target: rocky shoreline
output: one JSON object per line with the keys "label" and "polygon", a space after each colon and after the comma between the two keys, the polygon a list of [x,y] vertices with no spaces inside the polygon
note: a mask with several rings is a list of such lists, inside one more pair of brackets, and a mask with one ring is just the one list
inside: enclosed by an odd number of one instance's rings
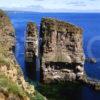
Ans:
{"label": "rocky shoreline", "polygon": [[[87,85],[91,87],[95,90],[100,90],[100,82],[88,79],[89,78],[85,75],[84,66],[85,58],[82,45],[82,29],[72,24],[62,21],[50,18],[43,18],[41,22],[40,29],[40,34],[37,29],[37,27],[35,23],[34,25],[31,21],[28,25],[28,29],[26,33],[28,37],[27,38],[28,41],[26,45],[26,60],[30,63],[34,62],[34,65],[37,66],[36,63],[36,57],[40,55],[40,74],[41,80],[40,80],[42,84],[47,84],[49,85],[53,83],[61,83],[63,82],[67,84],[68,82],[72,82],[74,85],[74,82],[78,82],[83,85]],[[12,98],[15,100],[32,100],[31,98],[35,96],[36,90],[35,92],[34,86],[25,81],[23,73],[20,68],[20,67],[17,62],[13,53],[15,46],[16,39],[15,35],[15,31],[12,24],[11,24],[10,20],[5,13],[1,10],[0,11],[0,100],[7,100]],[[39,33],[41,39],[40,52],[38,52],[38,33]],[[31,39],[32,43],[29,43]]]}

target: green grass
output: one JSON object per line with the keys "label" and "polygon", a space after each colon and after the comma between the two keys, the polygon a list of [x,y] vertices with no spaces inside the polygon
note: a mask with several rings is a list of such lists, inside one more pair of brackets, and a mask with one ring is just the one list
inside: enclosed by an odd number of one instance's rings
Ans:
{"label": "green grass", "polygon": [[10,65],[9,61],[10,60],[1,54],[0,55],[0,65],[4,65],[9,66]]}
{"label": "green grass", "polygon": [[26,96],[26,93],[24,92],[23,91],[17,84],[13,82],[3,75],[0,75],[0,88],[4,88],[5,89],[10,93],[14,93],[15,94],[23,97]]}
{"label": "green grass", "polygon": [[30,100],[45,100],[45,97],[37,91],[35,91],[35,96],[33,97],[34,96],[30,96]]}

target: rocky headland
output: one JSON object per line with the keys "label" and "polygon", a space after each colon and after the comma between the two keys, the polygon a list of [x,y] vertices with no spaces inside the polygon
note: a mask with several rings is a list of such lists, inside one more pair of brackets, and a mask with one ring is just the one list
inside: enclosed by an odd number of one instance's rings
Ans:
{"label": "rocky headland", "polygon": [[[36,71],[37,64],[36,60],[39,55],[40,57],[40,81],[42,84],[46,84],[46,88],[44,85],[42,88],[47,94],[47,87],[49,88],[48,90],[53,89],[55,93],[54,87],[55,88],[63,87],[64,90],[65,86],[68,90],[70,87],[72,91],[72,89],[73,83],[76,91],[77,86],[79,86],[79,84],[84,85],[88,85],[94,88],[95,89],[100,90],[100,82],[96,82],[92,80],[88,79],[88,78],[85,73],[84,66],[85,58],[82,45],[82,39],[83,35],[82,33],[82,29],[72,24],[62,21],[50,18],[42,18],[41,24],[40,27],[40,34],[38,31],[36,24],[32,22],[29,22],[27,26],[26,33],[26,42],[25,57],[25,61],[28,65],[27,64],[28,70],[27,68],[28,74],[29,72],[28,77],[30,77],[30,79],[33,79],[32,74],[33,73],[35,69]],[[0,100],[44,100],[46,99],[42,96],[38,95],[39,99],[34,98],[37,92],[35,91],[34,86],[25,81],[23,73],[21,70],[19,65],[15,58],[14,53],[15,46],[16,40],[15,31],[13,25],[12,25],[10,20],[5,13],[1,10],[0,11]],[[38,41],[38,36],[39,36],[41,41]],[[58,85],[52,85],[52,83],[55,84],[55,83]],[[32,64],[32,67],[30,67],[30,64]],[[52,94],[52,91],[48,91],[51,92]],[[33,67],[34,64],[34,69]]]}

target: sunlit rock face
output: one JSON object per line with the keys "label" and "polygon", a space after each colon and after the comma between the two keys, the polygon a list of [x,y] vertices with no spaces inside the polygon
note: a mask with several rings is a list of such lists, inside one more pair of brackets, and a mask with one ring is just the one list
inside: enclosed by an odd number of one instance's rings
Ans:
{"label": "sunlit rock face", "polygon": [[34,86],[31,85],[25,81],[24,77],[19,65],[18,64],[16,60],[13,52],[13,48],[15,47],[15,39],[16,41],[15,31],[13,25],[12,25],[10,20],[9,18],[4,11],[0,10],[0,100],[12,100],[10,99],[17,100],[29,100],[28,94],[29,96],[30,94],[34,96],[35,90],[34,91]]}
{"label": "sunlit rock face", "polygon": [[9,17],[4,13],[5,12],[0,9],[0,35],[3,35],[1,36],[0,37],[0,48],[2,43],[4,47],[5,45],[6,47],[4,48],[8,49],[8,50],[13,48],[15,44],[15,31],[12,24],[11,23]]}
{"label": "sunlit rock face", "polygon": [[43,18],[41,22],[40,35],[41,39],[42,37],[41,51],[41,81],[45,83],[48,83],[60,81],[70,81],[82,78],[82,77],[84,73],[84,66],[83,68],[84,62],[84,57],[82,45],[82,29],[73,25],[72,24],[57,20],[49,18]]}

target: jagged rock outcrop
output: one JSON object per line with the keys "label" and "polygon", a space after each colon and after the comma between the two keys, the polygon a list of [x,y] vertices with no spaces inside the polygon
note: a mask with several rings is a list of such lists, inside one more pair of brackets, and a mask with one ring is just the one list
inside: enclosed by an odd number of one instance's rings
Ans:
{"label": "jagged rock outcrop", "polygon": [[37,27],[35,23],[31,22],[30,21],[27,25],[26,35],[26,39],[25,54],[25,62],[26,76],[29,76],[27,77],[33,80],[36,80],[36,60],[38,53],[38,36],[37,38],[38,34]]}
{"label": "jagged rock outcrop", "polygon": [[41,78],[42,82],[47,83],[58,81],[71,81],[82,78],[82,77],[84,74],[84,55],[82,45],[82,29],[78,27],[69,23],[53,19],[49,18],[43,18],[41,23],[40,34],[41,39],[42,37],[41,53]]}
{"label": "jagged rock outcrop", "polygon": [[[27,94],[30,95],[34,96],[34,92],[35,92],[34,88],[35,87],[26,82],[22,73],[19,65],[18,65],[13,53],[12,50],[15,44],[15,32],[13,27],[9,19],[5,13],[1,10],[0,11],[0,76],[3,76],[7,78],[4,78],[0,77],[0,96],[1,98],[1,94],[3,98],[7,98],[5,99],[1,99],[4,100],[8,100],[8,98],[12,98],[12,96],[17,97],[15,98],[20,98],[20,99],[13,99],[16,100],[29,100],[29,96],[28,98]],[[21,99],[20,97],[21,93],[22,94],[24,93],[25,95],[21,97]],[[7,95],[5,96],[5,92],[3,91],[6,91]],[[23,93],[21,92],[20,94],[20,90],[24,92]],[[15,90],[18,88],[18,91]],[[7,96],[8,94],[8,97],[5,97]],[[17,91],[17,95],[16,93]]]}

